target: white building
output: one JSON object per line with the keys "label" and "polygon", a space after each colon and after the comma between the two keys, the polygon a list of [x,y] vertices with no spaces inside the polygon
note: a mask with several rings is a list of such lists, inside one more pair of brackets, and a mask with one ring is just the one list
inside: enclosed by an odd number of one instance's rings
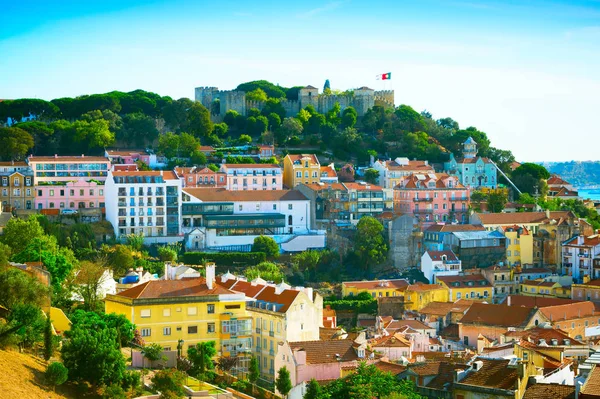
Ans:
{"label": "white building", "polygon": [[135,269],[130,268],[125,276],[120,278],[118,283],[116,287],[117,293],[119,293],[133,287],[144,283],[150,281],[158,280],[157,274],[153,274],[147,271],[144,271],[143,267],[139,267]]}
{"label": "white building", "polygon": [[310,202],[301,192],[294,190],[260,190],[241,193],[220,188],[184,188],[182,205],[183,231],[186,235],[186,247],[193,250],[249,251],[256,237],[262,235],[272,237],[284,252],[297,252],[312,248],[325,248],[325,232],[311,230],[310,219]]}
{"label": "white building", "polygon": [[437,284],[436,276],[455,276],[459,274],[462,269],[460,260],[453,251],[449,250],[443,251],[435,251],[429,250],[424,253],[421,258],[421,269],[425,277],[429,280],[431,284]]}
{"label": "white building", "polygon": [[434,168],[428,164],[428,161],[411,161],[405,157],[398,157],[393,160],[383,161],[377,160],[370,166],[379,172],[378,184],[384,188],[393,188],[399,184],[403,177],[418,173],[435,173]]}
{"label": "white building", "polygon": [[578,236],[568,240],[563,243],[563,269],[564,273],[579,281],[583,280],[584,276],[588,276],[591,280],[600,278],[600,235],[593,235],[588,237],[582,236]]}
{"label": "white building", "polygon": [[116,237],[128,234],[143,234],[148,242],[157,242],[161,243],[179,241],[183,238],[181,232],[181,214],[180,210],[182,182],[173,171],[110,171],[105,185],[106,203],[106,220],[112,223]]}
{"label": "white building", "polygon": [[[98,299],[104,299],[107,294],[113,295],[117,293],[117,283],[113,277],[113,271],[109,269],[105,269],[98,279],[97,282],[96,294]],[[74,301],[83,302],[84,298],[82,297],[81,292],[89,282],[89,276],[84,270],[79,270],[76,275],[75,280],[75,286],[71,298]]]}

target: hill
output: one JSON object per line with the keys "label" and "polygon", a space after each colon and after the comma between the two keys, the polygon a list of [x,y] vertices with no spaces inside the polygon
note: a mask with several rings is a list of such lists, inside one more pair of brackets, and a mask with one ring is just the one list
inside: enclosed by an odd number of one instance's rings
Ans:
{"label": "hill", "polygon": [[559,175],[564,179],[568,181],[576,187],[583,188],[593,186],[600,186],[600,161],[588,161],[580,162],[572,161],[570,162],[543,162],[542,165],[546,167],[551,172]]}
{"label": "hill", "polygon": [[43,377],[46,367],[44,362],[29,355],[13,351],[0,350],[0,377],[0,397],[5,398],[34,399],[68,399],[69,397],[45,389],[43,382]]}

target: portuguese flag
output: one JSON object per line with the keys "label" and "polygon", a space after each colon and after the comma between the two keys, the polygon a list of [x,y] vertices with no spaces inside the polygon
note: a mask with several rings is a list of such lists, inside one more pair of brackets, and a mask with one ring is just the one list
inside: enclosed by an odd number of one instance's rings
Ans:
{"label": "portuguese flag", "polygon": [[389,73],[385,73],[378,75],[377,76],[377,80],[391,80],[391,72],[387,72]]}

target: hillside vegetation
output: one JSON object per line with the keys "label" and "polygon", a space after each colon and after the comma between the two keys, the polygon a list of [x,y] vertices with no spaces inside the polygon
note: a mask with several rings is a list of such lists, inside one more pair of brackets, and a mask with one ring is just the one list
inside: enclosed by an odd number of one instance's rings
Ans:
{"label": "hillside vegetation", "polygon": [[581,162],[571,161],[569,162],[549,162],[541,163],[552,173],[557,174],[575,186],[581,188],[589,186],[596,186],[600,185],[600,161],[587,161]]}

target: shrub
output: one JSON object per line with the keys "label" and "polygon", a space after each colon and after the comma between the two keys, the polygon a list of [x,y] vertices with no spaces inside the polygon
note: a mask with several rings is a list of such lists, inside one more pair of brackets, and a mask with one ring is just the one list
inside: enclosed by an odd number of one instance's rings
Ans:
{"label": "shrub", "polygon": [[67,380],[68,376],[68,370],[62,363],[58,362],[54,362],[49,365],[46,371],[45,376],[47,383],[53,387],[54,390],[56,386],[62,385]]}
{"label": "shrub", "polygon": [[262,262],[266,261],[266,254],[262,252],[253,252],[247,253],[241,252],[219,253],[197,252],[186,252],[180,259],[186,264],[201,264],[207,262],[214,262],[219,266],[235,266],[239,267],[256,265]]}

